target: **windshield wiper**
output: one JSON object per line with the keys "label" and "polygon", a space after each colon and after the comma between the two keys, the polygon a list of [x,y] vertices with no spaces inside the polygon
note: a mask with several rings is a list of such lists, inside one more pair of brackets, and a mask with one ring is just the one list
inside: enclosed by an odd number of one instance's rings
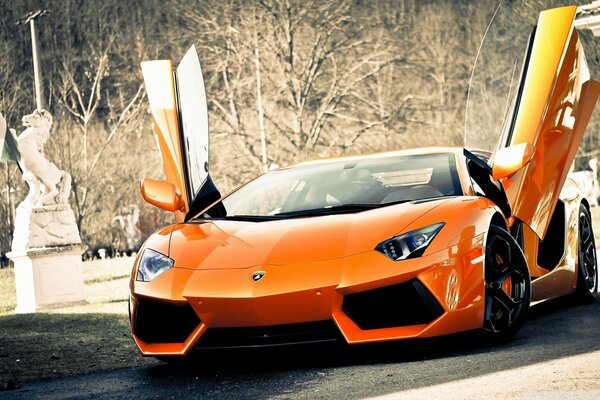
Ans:
{"label": "windshield wiper", "polygon": [[413,200],[401,200],[399,201],[381,204],[363,203],[353,203],[334,206],[321,207],[317,208],[291,211],[273,214],[274,215],[235,215],[220,217],[198,217],[188,222],[201,222],[213,220],[231,220],[255,222],[269,221],[300,217],[350,213],[355,213],[369,210],[377,208],[385,207],[412,201]]}
{"label": "windshield wiper", "polygon": [[233,220],[240,221],[257,222],[274,220],[281,219],[277,217],[272,215],[230,215],[232,216],[216,217],[201,217],[188,221],[191,222],[202,222],[214,220]]}
{"label": "windshield wiper", "polygon": [[301,210],[292,211],[280,213],[275,214],[274,216],[279,218],[305,216],[319,215],[323,215],[341,213],[350,213],[359,212],[381,207],[388,204],[358,204],[346,204],[342,205]]}

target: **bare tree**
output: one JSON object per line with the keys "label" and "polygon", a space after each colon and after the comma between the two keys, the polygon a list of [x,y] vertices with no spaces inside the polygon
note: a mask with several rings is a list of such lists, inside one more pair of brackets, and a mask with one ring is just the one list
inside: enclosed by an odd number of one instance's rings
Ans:
{"label": "bare tree", "polygon": [[[7,40],[0,42],[0,51],[4,56],[0,58],[0,110],[7,121],[8,128],[19,129],[21,117],[27,109],[27,93],[23,91],[25,78],[15,67],[13,55],[14,53],[14,47]],[[0,201],[0,219],[5,227],[0,233],[0,250],[10,248],[11,239],[14,228],[15,204],[19,199],[15,196],[16,192],[22,188],[22,181],[16,164],[12,162],[6,162],[1,165],[2,169],[2,181],[0,193],[2,197]]]}

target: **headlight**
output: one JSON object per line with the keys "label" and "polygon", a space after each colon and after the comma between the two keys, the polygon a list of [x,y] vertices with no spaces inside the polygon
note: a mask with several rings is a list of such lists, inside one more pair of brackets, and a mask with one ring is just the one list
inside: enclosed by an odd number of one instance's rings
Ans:
{"label": "headlight", "polygon": [[173,267],[174,261],[168,257],[156,251],[150,249],[146,249],[143,254],[139,264],[136,280],[139,281],[149,282],[162,273]]}
{"label": "headlight", "polygon": [[375,249],[395,261],[418,257],[422,255],[433,239],[445,224],[443,223],[438,223],[399,235],[379,243]]}

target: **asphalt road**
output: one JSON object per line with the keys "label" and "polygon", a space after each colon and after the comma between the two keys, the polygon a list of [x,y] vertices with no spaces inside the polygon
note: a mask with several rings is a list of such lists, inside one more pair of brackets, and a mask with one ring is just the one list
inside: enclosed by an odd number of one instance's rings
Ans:
{"label": "asphalt road", "polygon": [[291,350],[236,352],[224,354],[206,354],[189,365],[160,364],[148,367],[133,368],[61,379],[29,383],[17,390],[0,392],[0,399],[77,399],[81,398],[108,399],[185,399],[189,398],[224,399],[355,399],[383,396],[387,398],[462,398],[469,392],[469,398],[522,398],[529,399],[600,398],[600,301],[590,305],[577,305],[569,298],[533,308],[530,319],[514,340],[506,344],[493,346],[484,344],[473,334],[459,335],[438,339],[351,348],[334,346]]}

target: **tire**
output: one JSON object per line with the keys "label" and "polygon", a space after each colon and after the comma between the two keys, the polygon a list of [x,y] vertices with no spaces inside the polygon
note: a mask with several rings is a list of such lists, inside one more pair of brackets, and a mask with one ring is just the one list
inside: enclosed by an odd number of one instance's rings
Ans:
{"label": "tire", "polygon": [[596,248],[590,213],[584,205],[580,205],[578,219],[578,251],[577,274],[576,297],[583,303],[591,303],[595,301],[597,293],[598,283],[598,272],[596,252]]}
{"label": "tire", "polygon": [[484,277],[485,284],[484,289],[485,298],[484,319],[482,333],[489,342],[503,342],[512,338],[525,322],[530,305],[531,297],[531,285],[530,276],[526,260],[520,247],[511,235],[505,230],[492,224],[489,230],[486,242],[486,247]]}

